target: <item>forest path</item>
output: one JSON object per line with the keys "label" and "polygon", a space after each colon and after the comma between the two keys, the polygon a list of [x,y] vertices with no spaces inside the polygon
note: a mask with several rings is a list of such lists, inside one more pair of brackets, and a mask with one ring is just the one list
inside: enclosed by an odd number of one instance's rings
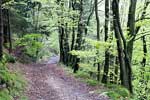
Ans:
{"label": "forest path", "polygon": [[68,74],[66,74],[64,70],[56,64],[58,60],[57,57],[53,57],[47,64],[31,64],[26,66],[22,68],[22,70],[29,83],[29,86],[26,93],[29,98],[29,100],[107,100],[109,99],[102,95],[99,96],[88,92],[90,91],[89,87],[85,84],[81,82],[80,82],[72,76]]}

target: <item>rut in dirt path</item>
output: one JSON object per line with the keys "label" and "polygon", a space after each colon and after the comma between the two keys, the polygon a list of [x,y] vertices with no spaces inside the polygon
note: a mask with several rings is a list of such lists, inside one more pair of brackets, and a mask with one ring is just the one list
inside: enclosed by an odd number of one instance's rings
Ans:
{"label": "rut in dirt path", "polygon": [[91,94],[90,94],[88,90],[89,88],[87,85],[78,81],[73,77],[69,75],[66,74],[62,68],[57,66],[56,61],[57,60],[54,56],[48,63],[49,64],[33,64],[25,67],[23,70],[27,79],[28,79],[29,83],[29,87],[27,93],[28,98],[29,96],[29,100],[108,100],[108,98],[104,96],[98,97],[97,95]]}

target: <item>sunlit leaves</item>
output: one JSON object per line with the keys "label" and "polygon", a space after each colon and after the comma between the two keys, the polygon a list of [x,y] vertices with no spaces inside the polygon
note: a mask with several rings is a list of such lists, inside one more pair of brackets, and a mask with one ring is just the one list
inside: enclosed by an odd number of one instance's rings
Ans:
{"label": "sunlit leaves", "polygon": [[42,39],[42,35],[40,34],[28,34],[26,35],[22,38],[18,39],[16,42],[16,46],[23,47],[24,49],[24,51],[23,52],[28,55],[32,57],[38,57],[38,51],[40,51],[40,50],[43,46]]}
{"label": "sunlit leaves", "polygon": [[91,51],[76,51],[74,50],[69,52],[73,55],[75,55],[81,58],[94,57],[97,55],[93,52]]}
{"label": "sunlit leaves", "polygon": [[105,49],[109,47],[111,44],[107,42],[99,41],[94,40],[90,39],[86,39],[86,42],[91,45],[95,47],[96,49],[105,48]]}

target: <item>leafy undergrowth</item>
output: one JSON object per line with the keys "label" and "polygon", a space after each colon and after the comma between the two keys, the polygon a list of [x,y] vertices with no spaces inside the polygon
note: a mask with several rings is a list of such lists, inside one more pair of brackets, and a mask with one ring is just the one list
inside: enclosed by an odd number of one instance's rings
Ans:
{"label": "leafy undergrowth", "polygon": [[125,88],[124,87],[113,84],[107,84],[106,87],[110,90],[106,91],[106,94],[113,100],[130,100],[131,98],[130,99],[131,96],[128,90]]}
{"label": "leafy undergrowth", "polygon": [[26,84],[26,82],[22,75],[20,74],[16,71],[10,70],[8,67],[8,62],[15,62],[14,58],[11,56],[7,54],[7,55],[5,54],[3,59],[0,63],[0,100],[26,100],[24,96],[22,94],[25,88]]}

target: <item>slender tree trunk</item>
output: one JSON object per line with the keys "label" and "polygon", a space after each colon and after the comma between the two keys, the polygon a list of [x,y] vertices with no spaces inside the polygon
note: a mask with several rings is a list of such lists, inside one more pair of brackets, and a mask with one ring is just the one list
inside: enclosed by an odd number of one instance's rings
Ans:
{"label": "slender tree trunk", "polygon": [[[95,14],[96,18],[97,30],[97,40],[100,41],[100,21],[98,13],[98,0],[95,0],[94,5],[95,3]],[[97,68],[98,66],[97,70],[98,72],[97,76],[97,80],[100,81],[100,63],[98,61],[98,65]],[[99,51],[97,51],[97,54],[99,54]]]}
{"label": "slender tree trunk", "polygon": [[[75,22],[75,18],[74,17],[76,16],[72,16],[73,18],[72,19],[73,23],[72,30],[72,37],[71,48],[71,52],[74,48],[75,40],[75,27],[74,26]],[[74,12],[75,10],[75,1],[74,0],[70,0],[70,7],[71,7]]]}
{"label": "slender tree trunk", "polygon": [[114,70],[115,74],[114,81],[117,85],[118,81],[118,71],[119,67],[117,66],[119,66],[118,57],[116,57],[115,62],[115,72]]}
{"label": "slender tree trunk", "polygon": [[[79,16],[80,14],[78,24],[78,30],[76,42],[75,50],[81,50],[82,48],[83,36],[84,30],[83,32],[84,28],[83,15],[83,0],[80,0],[80,12]],[[80,58],[75,57],[75,61],[73,62],[75,62],[73,69],[74,67],[74,72],[77,72],[78,71],[78,67],[76,66],[75,65],[76,65],[80,62]]]}
{"label": "slender tree trunk", "polygon": [[2,60],[3,52],[3,20],[2,7],[2,0],[0,0],[0,62]]}
{"label": "slender tree trunk", "polygon": [[95,13],[97,26],[97,40],[100,41],[100,21],[98,13],[98,0],[95,0]]}
{"label": "slender tree trunk", "polygon": [[[76,30],[74,26],[75,22],[75,16],[71,16],[74,17],[72,19],[73,23],[72,30],[72,35],[71,46],[70,50],[71,48],[71,51],[75,49],[75,42],[76,32],[75,34]],[[70,7],[71,7],[74,12],[75,10],[75,1],[74,0],[70,0]],[[70,64],[73,65],[75,60],[75,56],[71,55],[70,56]],[[72,68],[73,68],[73,67],[72,66]]]}
{"label": "slender tree trunk", "polygon": [[64,64],[67,65],[68,65],[69,61],[69,57],[70,57],[69,53],[70,49],[69,44],[69,40],[68,42],[69,37],[68,28],[68,24],[66,22],[65,27],[65,34],[64,38],[65,36],[64,41],[64,51],[65,55],[64,56]]}
{"label": "slender tree trunk", "polygon": [[64,25],[62,23],[59,27],[59,38],[60,52],[60,62],[64,62],[64,46],[63,48],[64,40],[64,27],[63,29]]}
{"label": "slender tree trunk", "polygon": [[58,23],[59,25],[58,29],[59,27],[59,37],[60,51],[60,62],[63,62],[61,63],[66,64],[66,58],[65,45],[64,47],[65,41],[65,33],[66,29],[65,31],[64,17],[64,4],[63,0],[62,1],[60,0],[57,2],[60,3],[61,9],[61,13],[60,17],[61,15],[61,19]]}
{"label": "slender tree trunk", "polygon": [[2,14],[4,15],[2,15],[4,19],[3,22],[3,40],[4,46],[7,46],[5,44],[9,43],[8,42],[8,32],[7,19],[8,19],[7,14],[7,9],[2,9]]}
{"label": "slender tree trunk", "polygon": [[38,27],[39,23],[39,19],[40,9],[40,3],[38,3],[37,13],[36,18],[35,27],[35,31],[38,32],[38,29],[39,25]]}
{"label": "slender tree trunk", "polygon": [[[109,0],[105,0],[105,42],[107,42],[108,38],[109,22]],[[102,83],[107,83],[108,74],[109,68],[109,61],[110,57],[109,59],[110,55],[108,50],[106,50],[105,53],[105,61],[104,70],[104,74],[102,79]]]}
{"label": "slender tree trunk", "polygon": [[133,48],[134,42],[134,38],[131,37],[134,37],[136,35],[135,30],[135,16],[136,6],[137,0],[130,0],[130,5],[129,10],[128,21],[127,25],[129,33],[128,34],[129,37],[133,39],[129,39],[131,40],[127,43],[127,51],[129,55],[130,61],[131,63],[132,59]]}
{"label": "slender tree trunk", "polygon": [[[75,34],[76,36],[75,31],[75,27],[73,25],[72,30],[72,36],[71,47],[71,51],[75,49]],[[74,61],[75,57],[76,56],[70,55],[70,56],[70,64],[73,65],[75,60]],[[75,23],[75,19],[73,17],[73,23]]]}
{"label": "slender tree trunk", "polygon": [[147,50],[146,37],[144,36],[142,37],[143,45],[143,50],[144,56],[142,62],[142,66],[145,67],[146,66],[146,62]]}
{"label": "slender tree trunk", "polygon": [[12,51],[12,43],[11,36],[10,23],[10,19],[9,10],[7,10],[8,22],[8,35],[9,47],[9,53],[13,52]]}
{"label": "slender tree trunk", "polygon": [[94,12],[95,7],[94,6],[92,3],[93,0],[91,0],[91,6],[92,4],[90,11],[91,11],[87,19],[85,30],[85,35],[89,34],[88,33],[88,26],[90,25],[90,21],[92,16]]}

